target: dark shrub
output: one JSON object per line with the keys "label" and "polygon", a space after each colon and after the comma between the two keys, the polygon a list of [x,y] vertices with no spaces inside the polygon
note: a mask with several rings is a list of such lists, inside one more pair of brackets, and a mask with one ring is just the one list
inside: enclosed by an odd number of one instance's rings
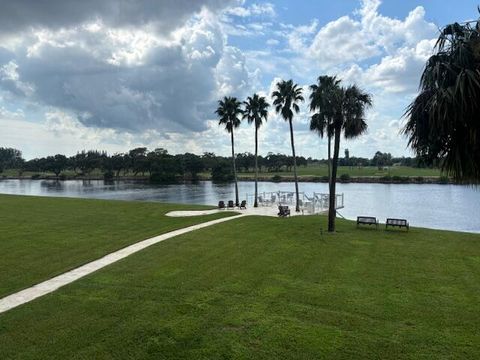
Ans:
{"label": "dark shrub", "polygon": [[381,182],[385,182],[388,183],[392,182],[392,177],[389,175],[385,175],[387,176],[384,176],[380,178]]}
{"label": "dark shrub", "polygon": [[322,182],[327,182],[328,184],[329,180],[329,177],[327,176],[322,176],[321,179]]}
{"label": "dark shrub", "polygon": [[103,174],[104,180],[108,181],[112,181],[114,179],[114,175],[113,171],[107,171]]}
{"label": "dark shrub", "polygon": [[424,182],[424,178],[420,176],[419,176],[415,178],[415,181],[418,183],[422,183]]}
{"label": "dark shrub", "polygon": [[341,174],[339,178],[341,182],[349,182],[351,179],[350,175],[348,174]]}
{"label": "dark shrub", "polygon": [[158,183],[167,184],[177,183],[177,179],[175,175],[175,174],[164,172],[152,172],[150,176],[150,182],[154,183]]}
{"label": "dark shrub", "polygon": [[276,182],[280,182],[282,179],[283,178],[279,175],[274,175],[271,179],[271,181]]}
{"label": "dark shrub", "polygon": [[392,177],[392,181],[394,182],[401,183],[407,183],[409,180],[409,178],[404,176],[398,176],[396,175]]}
{"label": "dark shrub", "polygon": [[33,174],[31,177],[31,179],[39,179],[40,178],[40,174],[36,173],[38,174]]}
{"label": "dark shrub", "polygon": [[449,183],[449,179],[448,176],[440,176],[439,179],[439,183],[442,184],[447,184]]}

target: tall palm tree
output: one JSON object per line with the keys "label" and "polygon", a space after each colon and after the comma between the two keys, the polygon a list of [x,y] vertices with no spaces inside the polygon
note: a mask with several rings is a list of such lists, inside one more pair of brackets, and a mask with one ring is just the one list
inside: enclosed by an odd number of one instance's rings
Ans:
{"label": "tall palm tree", "polygon": [[328,140],[328,173],[329,185],[331,181],[331,140],[333,136],[333,127],[334,109],[331,97],[326,95],[332,93],[332,89],[338,86],[341,81],[334,76],[323,76],[319,76],[316,84],[310,86],[311,93],[310,96],[310,110],[315,113],[311,116],[310,130],[316,131],[322,139],[326,133]]}
{"label": "tall palm tree", "polygon": [[264,97],[259,96],[258,94],[254,94],[252,97],[248,97],[244,103],[245,109],[244,107],[243,119],[247,119],[249,124],[254,123],[255,129],[255,190],[254,207],[258,207],[258,129],[263,125],[263,120],[267,121],[268,115],[268,110],[269,104]]}
{"label": "tall palm tree", "polygon": [[420,92],[408,108],[405,115],[408,120],[402,132],[409,137],[409,146],[415,151],[417,155],[430,163],[440,160],[442,168],[446,173],[453,176],[456,181],[480,182],[480,123],[479,119],[480,109],[480,21],[474,21],[461,24],[455,23],[447,26],[442,30],[434,50],[434,54],[428,60],[420,81]]}
{"label": "tall palm tree", "polygon": [[372,105],[372,100],[370,95],[362,91],[355,85],[345,88],[340,86],[340,82],[334,78],[328,79],[329,87],[324,91],[311,98],[310,109],[320,110],[314,120],[312,116],[313,126],[311,125],[311,129],[322,134],[329,131],[333,131],[334,143],[334,147],[331,174],[331,179],[329,185],[329,200],[328,231],[331,232],[335,231],[336,206],[336,182],[340,145],[340,141],[342,133],[346,139],[356,138],[367,131],[367,125],[365,119],[365,110]]}
{"label": "tall palm tree", "polygon": [[239,200],[238,187],[236,167],[235,160],[234,137],[234,129],[239,127],[241,121],[240,117],[242,114],[241,103],[234,97],[224,97],[223,100],[218,101],[218,107],[215,112],[219,118],[219,125],[223,125],[227,131],[231,136],[232,160],[232,164],[234,176],[235,186],[235,202],[236,206],[239,206]]}
{"label": "tall palm tree", "polygon": [[289,121],[291,143],[294,169],[294,176],[296,196],[296,212],[300,212],[299,203],[299,195],[296,160],[294,141],[293,126],[292,121],[294,114],[300,112],[299,103],[304,101],[302,94],[302,88],[300,87],[291,80],[286,81],[282,80],[275,85],[277,89],[272,94],[274,101],[275,110],[277,114],[281,114],[285,121]]}

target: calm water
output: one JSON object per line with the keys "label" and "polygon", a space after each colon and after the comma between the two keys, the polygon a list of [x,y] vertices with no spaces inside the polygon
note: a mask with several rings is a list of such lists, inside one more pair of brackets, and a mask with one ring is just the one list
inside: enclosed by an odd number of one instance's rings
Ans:
{"label": "calm water", "polygon": [[[387,217],[407,218],[411,225],[434,228],[475,232],[480,232],[480,191],[470,187],[454,185],[414,184],[397,185],[389,184],[355,184],[338,184],[338,193],[345,193],[345,208],[339,211],[346,218],[355,219],[357,215],[370,215],[378,217],[382,222]],[[32,180],[0,180],[0,193],[51,196],[150,201],[215,205],[220,200],[233,199],[234,189],[233,184],[214,184],[208,180],[194,184],[168,185],[153,185],[144,183],[120,181],[112,183],[101,181],[88,181],[74,180],[70,181]],[[281,183],[259,182],[259,191],[294,191],[294,183]],[[300,190],[310,196],[314,192],[327,192],[327,183],[299,183]],[[240,199],[245,199],[247,193],[253,193],[254,182],[239,182]]]}

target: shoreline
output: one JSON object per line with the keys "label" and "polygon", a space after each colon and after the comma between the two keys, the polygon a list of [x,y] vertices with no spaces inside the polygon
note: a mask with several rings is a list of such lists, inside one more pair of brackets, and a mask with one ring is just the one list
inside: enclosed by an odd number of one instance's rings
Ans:
{"label": "shoreline", "polygon": [[[418,176],[392,176],[388,177],[374,176],[352,176],[347,179],[342,179],[337,176],[337,183],[371,183],[394,184],[456,184],[452,180],[437,176],[430,176],[426,177]],[[294,176],[283,176],[275,177],[275,175],[270,177],[262,176],[259,177],[258,181],[267,182],[294,182]],[[298,182],[310,182],[329,183],[327,178],[320,176],[315,176],[306,175],[302,176],[298,176]],[[255,181],[255,177],[251,176],[242,176],[237,180],[242,181]]]}
{"label": "shoreline", "polygon": [[[343,179],[337,176],[337,183],[369,183],[392,184],[439,184],[446,185],[450,184],[465,185],[456,183],[449,178],[438,176],[352,176],[347,179]],[[0,180],[53,180],[64,181],[71,180],[94,181],[104,180],[107,181],[136,181],[149,182],[149,176],[125,176],[115,177],[111,179],[105,179],[102,175],[84,176],[60,176],[58,179],[56,176],[48,175],[46,176],[1,176]],[[294,177],[290,175],[273,175],[271,176],[259,176],[258,181],[263,182],[294,182]],[[329,183],[325,176],[302,175],[298,177],[298,182],[308,182]],[[237,181],[256,181],[254,176],[240,174]],[[211,176],[199,175],[197,181],[212,181]],[[179,179],[179,183],[186,181],[192,181],[192,179],[185,178]]]}

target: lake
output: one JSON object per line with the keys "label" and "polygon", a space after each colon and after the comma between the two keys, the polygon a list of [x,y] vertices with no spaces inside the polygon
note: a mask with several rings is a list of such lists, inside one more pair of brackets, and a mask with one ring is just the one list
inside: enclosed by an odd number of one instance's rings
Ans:
{"label": "lake", "polygon": [[[345,193],[345,207],[339,211],[341,215],[349,219],[355,219],[357,215],[365,215],[376,216],[383,223],[387,217],[407,218],[412,226],[473,232],[480,232],[480,190],[468,186],[429,184],[369,184],[352,183],[337,185],[337,193]],[[132,181],[118,181],[114,182],[71,180],[65,181],[43,180],[0,180],[0,193],[45,196],[56,196],[165,202],[216,205],[219,200],[233,199],[234,184],[215,184],[210,181],[202,181],[194,184],[158,185]],[[294,191],[294,183],[259,182],[259,192],[278,191]],[[300,190],[311,196],[314,192],[328,192],[327,183],[299,183]],[[239,182],[239,191],[241,200],[254,191],[254,181]]]}

